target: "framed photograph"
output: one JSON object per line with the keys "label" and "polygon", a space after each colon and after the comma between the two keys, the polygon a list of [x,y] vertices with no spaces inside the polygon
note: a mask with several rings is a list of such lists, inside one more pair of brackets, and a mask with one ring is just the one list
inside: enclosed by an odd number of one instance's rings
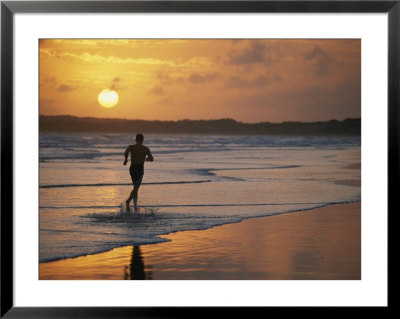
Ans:
{"label": "framed photograph", "polygon": [[260,311],[264,313],[297,307],[378,307],[389,310],[389,218],[397,206],[393,199],[399,186],[399,147],[400,5],[398,1],[1,1],[1,316],[6,318],[67,316],[84,318],[185,317],[194,314]]}

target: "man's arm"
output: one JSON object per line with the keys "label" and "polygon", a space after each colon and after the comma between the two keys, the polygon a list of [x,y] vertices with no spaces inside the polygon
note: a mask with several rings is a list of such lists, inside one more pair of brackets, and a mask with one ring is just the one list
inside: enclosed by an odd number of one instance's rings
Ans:
{"label": "man's arm", "polygon": [[123,163],[123,165],[126,165],[128,160],[129,150],[130,152],[130,146],[128,146],[125,152],[125,159]]}
{"label": "man's arm", "polygon": [[147,148],[146,153],[147,156],[146,161],[148,161],[152,162],[154,159],[151,153],[149,148]]}

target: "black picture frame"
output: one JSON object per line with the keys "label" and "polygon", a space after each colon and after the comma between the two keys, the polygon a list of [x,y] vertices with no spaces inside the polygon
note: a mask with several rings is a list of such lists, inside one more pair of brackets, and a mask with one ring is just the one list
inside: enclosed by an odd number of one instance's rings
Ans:
{"label": "black picture frame", "polygon": [[[133,307],[39,307],[27,308],[14,306],[13,297],[13,182],[13,38],[13,25],[14,13],[121,13],[125,12],[146,13],[221,13],[229,12],[244,13],[266,12],[271,13],[388,13],[388,177],[388,223],[398,211],[396,198],[398,194],[399,184],[399,156],[400,130],[399,125],[400,85],[400,1],[369,1],[361,0],[359,1],[1,1],[1,317],[10,318],[125,318],[140,317],[167,318],[190,317],[209,314],[217,316],[224,315],[243,315],[247,317],[256,311],[260,314],[281,314],[282,309],[277,307],[229,308],[220,307],[211,309],[207,307],[193,309],[192,307],[157,307],[153,308]],[[288,308],[300,315],[311,308],[304,307],[296,308]],[[388,293],[388,307],[378,307],[386,312],[392,308],[391,295]],[[388,232],[388,262],[391,245],[390,232]],[[333,315],[341,308],[337,307],[329,310]],[[313,308],[313,310],[326,311],[326,308]],[[372,312],[367,307],[366,311]]]}

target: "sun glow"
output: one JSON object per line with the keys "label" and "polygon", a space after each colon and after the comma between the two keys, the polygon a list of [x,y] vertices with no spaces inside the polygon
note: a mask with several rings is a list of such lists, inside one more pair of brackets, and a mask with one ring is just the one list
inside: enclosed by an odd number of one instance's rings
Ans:
{"label": "sun glow", "polygon": [[107,108],[111,108],[115,106],[118,102],[119,101],[119,97],[116,91],[107,89],[105,89],[101,91],[98,96],[98,100],[100,105]]}

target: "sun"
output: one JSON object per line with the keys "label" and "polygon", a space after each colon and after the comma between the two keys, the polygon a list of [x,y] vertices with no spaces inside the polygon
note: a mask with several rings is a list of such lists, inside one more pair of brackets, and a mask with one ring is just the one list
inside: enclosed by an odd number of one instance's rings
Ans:
{"label": "sun", "polygon": [[98,101],[100,105],[106,108],[111,108],[115,106],[118,103],[119,99],[118,93],[116,91],[108,89],[105,89],[101,91],[98,96]]}

